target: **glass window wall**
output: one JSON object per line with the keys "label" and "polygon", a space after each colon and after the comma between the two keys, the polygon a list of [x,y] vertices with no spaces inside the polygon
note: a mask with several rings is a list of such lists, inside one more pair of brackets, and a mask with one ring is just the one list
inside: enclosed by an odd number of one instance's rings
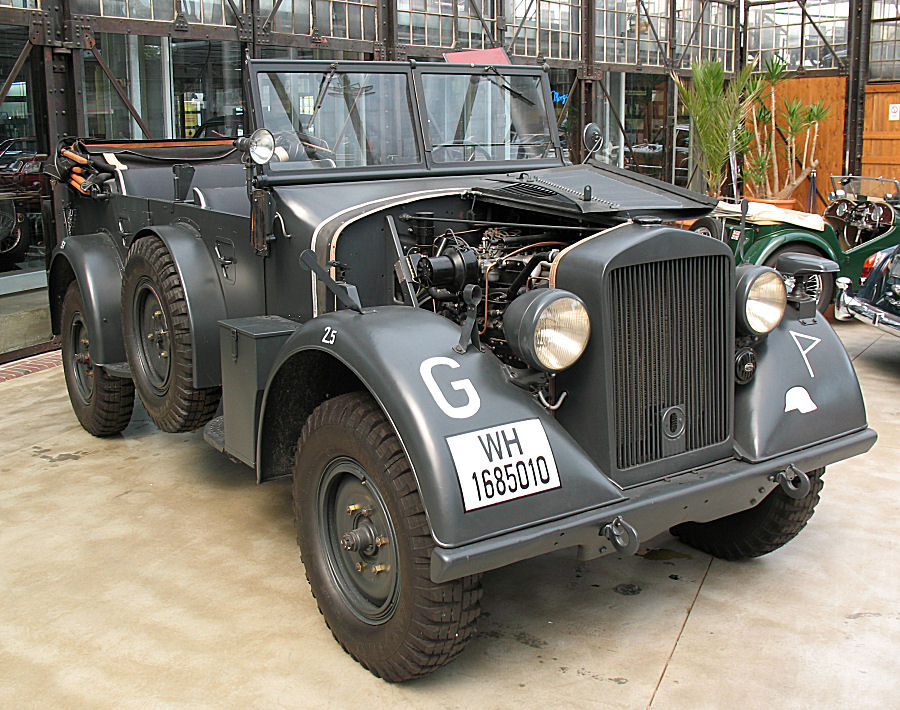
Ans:
{"label": "glass window wall", "polygon": [[869,63],[869,73],[870,79],[878,81],[891,80],[900,80],[900,0],[875,0],[873,4],[873,22],[871,28],[871,33]]}
{"label": "glass window wall", "polygon": [[[36,125],[34,63],[39,61],[39,52],[33,51],[13,81],[0,108],[0,357],[49,341],[51,336],[46,291],[46,277],[44,269],[45,245],[41,221],[41,200],[49,195],[49,177],[41,172],[46,155],[38,152],[40,142],[35,131],[43,126]],[[28,38],[28,31],[26,27],[0,25],[0,84],[8,77]],[[30,7],[28,3],[15,2],[14,7]]]}
{"label": "glass window wall", "polygon": [[[105,62],[123,86],[131,102],[147,125],[154,138],[237,135],[242,131],[243,105],[240,46],[238,42],[207,40],[173,39],[157,37],[100,33],[97,37],[97,45]],[[83,95],[87,132],[89,136],[108,139],[144,137],[139,125],[113,88],[109,79],[91,54],[83,53],[84,88]]]}
{"label": "glass window wall", "polygon": [[690,3],[676,4],[676,63],[682,68],[689,69],[692,63],[703,60],[714,61],[721,61],[726,71],[731,73],[734,69],[735,37],[737,10],[735,5],[728,3],[695,1]]}
{"label": "glass window wall", "polygon": [[759,57],[761,65],[769,56],[774,56],[786,62],[789,70],[806,69],[836,69],[847,56],[847,27],[851,4],[846,0],[807,0],[804,4],[797,0],[787,1],[751,4],[748,11],[747,50],[751,56]]}
{"label": "glass window wall", "polygon": [[546,59],[577,60],[581,58],[580,36],[581,30],[581,0],[572,0],[568,2],[557,2],[549,0],[515,0],[509,5],[511,9],[506,19],[506,33],[507,41],[512,42],[512,53],[519,56],[542,57]]}
{"label": "glass window wall", "polygon": [[442,47],[454,50],[481,49],[491,46],[476,13],[472,9],[472,3],[477,3],[479,11],[487,26],[492,28],[494,24],[494,0],[398,0],[397,7],[398,29],[398,42],[412,45]]}

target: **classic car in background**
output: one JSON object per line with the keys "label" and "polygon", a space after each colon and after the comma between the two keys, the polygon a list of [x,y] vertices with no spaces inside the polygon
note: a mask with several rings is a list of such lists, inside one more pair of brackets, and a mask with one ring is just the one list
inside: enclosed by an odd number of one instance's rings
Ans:
{"label": "classic car in background", "polygon": [[853,294],[852,284],[848,278],[838,278],[837,283],[838,290],[835,306],[835,315],[840,319],[848,319],[854,317],[900,338],[900,246],[881,253],[865,282],[856,295]]}
{"label": "classic car in background", "polygon": [[850,176],[832,176],[833,190],[822,216],[782,209],[768,204],[750,203],[742,244],[740,206],[722,202],[710,216],[696,220],[690,229],[724,240],[731,245],[739,262],[775,266],[779,256],[785,253],[797,253],[824,256],[836,262],[840,270],[838,274],[815,274],[810,276],[807,290],[816,294],[818,309],[823,312],[833,300],[835,291],[835,276],[849,278],[854,288],[859,288],[861,274],[867,259],[884,248],[900,243],[897,208],[900,203],[900,183],[892,179]]}
{"label": "classic car in background", "polygon": [[27,258],[32,247],[42,248],[43,244],[41,224],[41,199],[50,194],[48,176],[43,173],[42,166],[48,156],[28,150],[18,150],[24,139],[8,139],[0,144],[0,272],[14,268]]}

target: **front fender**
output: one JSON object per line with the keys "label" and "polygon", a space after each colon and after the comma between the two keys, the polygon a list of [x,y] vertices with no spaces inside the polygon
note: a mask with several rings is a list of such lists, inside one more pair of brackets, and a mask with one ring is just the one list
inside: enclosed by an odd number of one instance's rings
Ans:
{"label": "front fender", "polygon": [[754,242],[744,249],[744,263],[762,265],[779,249],[790,244],[803,243],[813,247],[822,252],[826,257],[842,264],[842,253],[836,244],[817,233],[811,232],[791,230],[786,230]]}
{"label": "front fender", "polygon": [[85,319],[91,338],[90,354],[94,364],[103,365],[122,362],[126,359],[121,324],[121,288],[123,264],[120,254],[110,236],[102,233],[67,236],[54,251],[49,269],[48,288],[51,310],[53,332],[59,334],[61,329],[60,316],[62,300],[73,276],[81,293]]}
{"label": "front fender", "polygon": [[758,362],[755,376],[748,385],[736,385],[735,400],[735,444],[740,455],[747,460],[757,462],[864,429],[866,425],[865,409],[858,380],[848,355],[837,335],[823,316],[817,315],[814,319],[801,321],[794,318],[790,304],[785,318],[756,349]]}
{"label": "front fender", "polygon": [[186,300],[192,338],[193,386],[199,388],[221,386],[221,370],[219,336],[217,322],[227,317],[224,297],[218,277],[216,267],[203,240],[183,227],[163,225],[149,228],[137,234],[136,239],[152,234],[158,236],[164,243],[172,256],[181,281]]}
{"label": "front fender", "polygon": [[[411,464],[435,541],[443,547],[454,547],[625,499],[620,491],[594,464],[577,444],[529,393],[510,383],[494,354],[470,348],[461,355],[452,349],[459,340],[460,328],[448,320],[424,310],[401,306],[385,306],[360,314],[349,311],[332,312],[307,322],[285,343],[269,378],[263,404],[264,410],[279,369],[293,356],[304,351],[325,351],[355,374],[379,404],[394,427]],[[537,420],[545,433],[559,473],[560,487],[485,507],[465,511],[460,477],[468,479],[473,472],[467,469],[458,476],[447,437],[526,420]]]}

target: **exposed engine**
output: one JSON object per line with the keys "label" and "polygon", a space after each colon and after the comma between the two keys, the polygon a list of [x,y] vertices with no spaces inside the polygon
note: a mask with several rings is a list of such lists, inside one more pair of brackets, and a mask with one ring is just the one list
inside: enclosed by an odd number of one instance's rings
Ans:
{"label": "exposed engine", "polygon": [[471,283],[480,286],[482,298],[477,310],[476,327],[481,340],[495,351],[502,360],[518,366],[523,366],[509,348],[503,330],[503,316],[510,303],[518,296],[529,290],[549,287],[551,263],[560,251],[574,241],[572,232],[562,237],[547,230],[499,226],[490,226],[458,232],[449,229],[435,236],[431,215],[420,213],[414,217],[406,216],[418,243],[407,251],[407,261],[416,286],[416,297],[420,307],[429,308],[461,324],[466,317],[467,307],[462,298],[463,288]]}

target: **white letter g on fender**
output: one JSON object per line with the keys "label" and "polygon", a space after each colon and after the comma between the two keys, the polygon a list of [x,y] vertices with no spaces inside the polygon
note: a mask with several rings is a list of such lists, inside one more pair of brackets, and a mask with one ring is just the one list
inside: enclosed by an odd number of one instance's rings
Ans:
{"label": "white letter g on fender", "polygon": [[427,359],[420,364],[420,375],[428,390],[436,403],[443,413],[452,418],[459,419],[469,418],[479,411],[480,405],[480,397],[469,379],[454,380],[449,383],[454,390],[464,392],[468,399],[467,404],[460,406],[452,406],[441,391],[433,375],[433,369],[440,365],[455,369],[460,367],[459,363],[450,358],[438,356]]}

